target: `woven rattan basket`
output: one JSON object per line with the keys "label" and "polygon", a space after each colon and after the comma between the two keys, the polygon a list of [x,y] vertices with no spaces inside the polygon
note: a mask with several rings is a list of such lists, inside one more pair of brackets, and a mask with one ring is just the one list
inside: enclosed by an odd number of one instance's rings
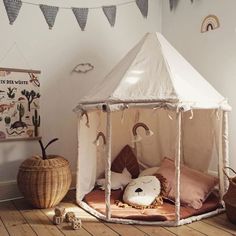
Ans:
{"label": "woven rattan basket", "polygon": [[24,161],[20,166],[17,179],[19,188],[26,200],[27,200],[34,206],[38,208],[47,208],[52,207],[58,204],[66,194],[68,192],[71,182],[71,174],[68,161],[62,157],[58,156],[54,156],[48,156],[46,160],[44,160],[39,156],[34,156]]}
{"label": "woven rattan basket", "polygon": [[226,169],[230,169],[235,175],[236,173],[233,169],[229,167],[225,167],[224,171],[223,169],[225,175],[226,175],[229,181],[229,186],[228,190],[224,196],[223,199],[225,203],[226,209],[226,213],[228,218],[232,223],[236,224],[236,176],[232,178],[229,177],[225,170]]}

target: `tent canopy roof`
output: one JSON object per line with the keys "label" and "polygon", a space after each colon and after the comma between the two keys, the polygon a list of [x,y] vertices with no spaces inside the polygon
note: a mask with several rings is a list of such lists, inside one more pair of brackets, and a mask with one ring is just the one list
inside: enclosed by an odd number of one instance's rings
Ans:
{"label": "tent canopy roof", "polygon": [[147,103],[162,101],[172,103],[180,107],[186,106],[192,109],[212,109],[221,108],[225,110],[231,110],[225,98],[221,95],[194,69],[160,33],[147,33],[136,46],[127,53],[127,54],[104,79],[100,84],[92,89],[89,94],[80,101],[80,104],[113,103],[138,103],[142,102]]}

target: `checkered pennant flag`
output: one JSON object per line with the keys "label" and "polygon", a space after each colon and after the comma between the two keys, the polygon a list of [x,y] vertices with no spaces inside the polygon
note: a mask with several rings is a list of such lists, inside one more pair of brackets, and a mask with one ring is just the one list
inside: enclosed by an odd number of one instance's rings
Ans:
{"label": "checkered pennant flag", "polygon": [[140,11],[144,18],[147,18],[148,12],[148,0],[136,0],[136,3]]}
{"label": "checkered pennant flag", "polygon": [[9,22],[12,25],[16,19],[18,15],[21,8],[22,4],[21,0],[3,0],[6,11],[8,16]]}
{"label": "checkered pennant flag", "polygon": [[72,8],[72,10],[80,27],[83,32],[86,26],[88,14],[89,9],[87,8]]}
{"label": "checkered pennant flag", "polygon": [[59,7],[54,6],[50,6],[42,4],[39,5],[42,12],[49,27],[49,29],[53,29],[52,28],[54,25],[55,21],[59,8]]}
{"label": "checkered pennant flag", "polygon": [[102,8],[105,15],[109,22],[112,27],[115,25],[116,17],[116,6],[112,5],[114,6],[103,6]]}

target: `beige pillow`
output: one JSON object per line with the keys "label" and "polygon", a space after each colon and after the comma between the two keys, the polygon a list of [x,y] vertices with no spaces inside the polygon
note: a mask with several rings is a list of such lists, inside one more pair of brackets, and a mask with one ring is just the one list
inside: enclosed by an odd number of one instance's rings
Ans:
{"label": "beige pillow", "polygon": [[[180,198],[181,204],[193,207],[195,209],[201,208],[203,203],[218,183],[218,178],[212,176],[198,171],[190,168],[184,165],[181,165],[180,172]],[[167,180],[166,187],[166,197],[171,200],[175,201],[175,187],[176,183],[175,174],[175,164],[173,160],[168,158],[164,158],[159,169],[158,168],[157,173],[161,174]]]}

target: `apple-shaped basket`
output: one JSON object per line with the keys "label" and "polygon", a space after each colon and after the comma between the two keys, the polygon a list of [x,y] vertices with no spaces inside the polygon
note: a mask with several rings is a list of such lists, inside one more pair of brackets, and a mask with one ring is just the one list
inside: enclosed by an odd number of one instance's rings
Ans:
{"label": "apple-shaped basket", "polygon": [[17,179],[19,189],[23,195],[26,200],[34,206],[38,208],[48,208],[52,207],[56,205],[61,201],[68,191],[71,183],[71,173],[68,160],[60,156],[54,155],[46,155],[46,148],[52,143],[58,140],[57,138],[52,140],[44,147],[42,142],[40,139],[39,141],[42,151],[42,156],[36,155],[29,158],[24,161],[19,168]]}

